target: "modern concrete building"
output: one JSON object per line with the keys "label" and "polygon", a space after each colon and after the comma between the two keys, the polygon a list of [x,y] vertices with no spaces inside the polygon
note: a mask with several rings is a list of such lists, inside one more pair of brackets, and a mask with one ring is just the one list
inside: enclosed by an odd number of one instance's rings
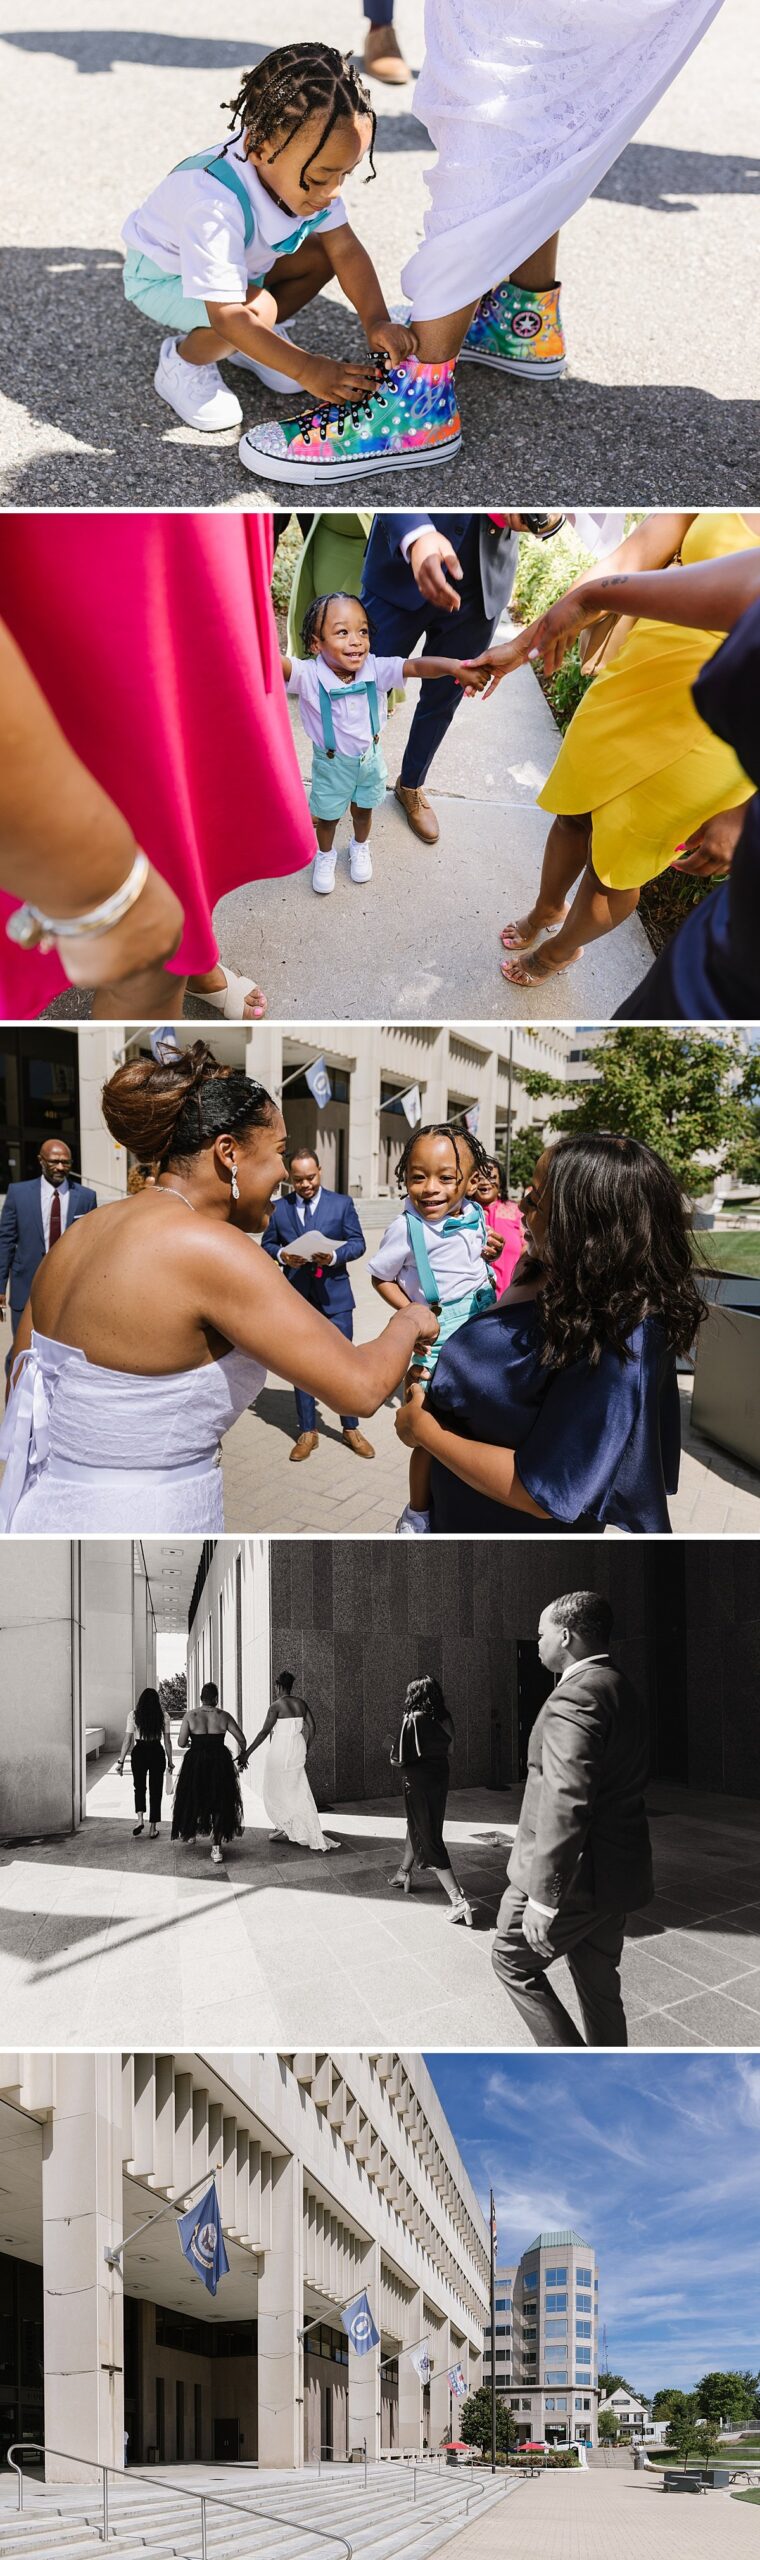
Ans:
{"label": "modern concrete building", "polygon": [[[495,2369],[497,2390],[512,2412],[519,2442],[543,2440],[558,2445],[577,2443],[595,2446],[597,2439],[598,2276],[593,2248],[571,2229],[543,2231],[515,2266],[497,2269],[495,2292]],[[490,2335],[485,2336],[484,2379],[490,2382],[492,2366]]]}
{"label": "modern concrete building", "polygon": [[[418,2054],[307,2052],[7,2054],[0,2055],[0,2458],[14,2439],[48,2443],[47,2478],[83,2479],[74,2455],[122,2467],[126,2431],[132,2462],[255,2461],[285,2469],[367,2445],[369,2455],[439,2444],[450,2433],[449,2365],[459,2361],[472,2388],[480,2382],[488,2290],[488,2244],[483,2216],[426,2067]],[[186,2262],[177,2238],[176,2214],[214,2171],[231,2272],[211,2298]],[[366,2288],[381,2343],[358,2356],[340,2321],[340,2306]],[[424,2388],[406,2348],[427,2336],[432,2376]]]}

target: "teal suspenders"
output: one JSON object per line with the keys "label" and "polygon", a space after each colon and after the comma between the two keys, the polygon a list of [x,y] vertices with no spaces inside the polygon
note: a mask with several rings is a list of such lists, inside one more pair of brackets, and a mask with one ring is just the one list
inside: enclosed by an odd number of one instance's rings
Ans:
{"label": "teal suspenders", "polygon": [[[380,734],[380,720],[377,688],[374,680],[370,679],[367,683],[356,683],[342,689],[339,700],[367,696],[373,743],[376,747]],[[328,758],[334,758],[336,751],[336,742],[330,691],[320,681],[319,686],[320,711],[325,749]]]}
{"label": "teal suspenders", "polygon": [[422,1222],[417,1212],[407,1209],[405,1214],[408,1240],[415,1263],[418,1278],[426,1301],[435,1313],[439,1313],[441,1304],[430,1260]]}
{"label": "teal suspenders", "polygon": [[[233,193],[243,208],[245,227],[245,247],[249,246],[254,234],[254,217],[250,198],[242,178],[228,157],[224,154],[216,155],[202,151],[185,159],[176,166],[181,169],[202,168]],[[277,256],[295,253],[305,239],[325,221],[332,207],[328,206],[301,223],[293,233],[275,245]]]}

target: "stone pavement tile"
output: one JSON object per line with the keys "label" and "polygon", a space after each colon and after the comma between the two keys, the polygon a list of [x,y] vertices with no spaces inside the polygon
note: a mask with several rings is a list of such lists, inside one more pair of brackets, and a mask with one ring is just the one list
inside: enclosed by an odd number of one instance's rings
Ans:
{"label": "stone pavement tile", "polygon": [[669,2004],[669,2014],[676,2025],[680,2022],[696,2031],[701,2040],[721,2047],[732,2046],[740,2050],[757,2044],[757,2007],[742,2001],[740,1989],[737,1985],[734,1997],[725,1991],[703,1990],[698,1997],[688,1998]]}
{"label": "stone pavement tile", "polygon": [[[755,1964],[760,1969],[760,1943],[756,1940],[749,1942],[721,1924],[721,1933],[698,1926],[690,1931],[669,1931],[664,1944],[664,1958],[668,1967],[692,1978],[695,1983],[723,1984],[738,1971],[750,1971]],[[755,1954],[741,1956],[737,1950],[751,1943]],[[736,1957],[733,1952],[735,1942],[737,1947]]]}
{"label": "stone pavement tile", "polygon": [[[624,1949],[621,1974],[626,2011],[629,2016],[640,2014],[651,2008],[660,2008],[684,1995],[688,1986],[685,1972],[647,1953],[642,1953],[639,1944]],[[692,1977],[690,1988],[695,1989],[696,1985]]]}
{"label": "stone pavement tile", "polygon": [[[666,2496],[659,2480],[615,2467],[549,2474],[521,2486],[506,2513],[499,2504],[445,2545],[446,2560],[559,2560],[739,2560],[757,2549],[757,2509],[740,2505],[727,2494],[715,2492],[688,2500]],[[434,2560],[445,2560],[442,2549]]]}
{"label": "stone pavement tile", "polygon": [[701,2036],[693,2027],[685,2024],[678,2010],[646,2010],[631,2020],[628,2044],[633,2048],[645,2050],[649,2048],[668,2049],[695,2047],[703,2049],[713,2040],[706,2034]]}

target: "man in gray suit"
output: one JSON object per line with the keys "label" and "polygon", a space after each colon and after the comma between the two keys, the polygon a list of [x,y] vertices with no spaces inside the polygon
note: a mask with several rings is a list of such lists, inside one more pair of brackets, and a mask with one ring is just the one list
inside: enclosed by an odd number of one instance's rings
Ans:
{"label": "man in gray suit", "polygon": [[[644,1796],[648,1761],[646,1716],[638,1697],[608,1655],[613,1619],[608,1601],[595,1592],[575,1592],[556,1599],[541,1615],[538,1654],[557,1682],[533,1727],[529,1747],[527,1782],[491,1959],[496,1972],[539,2046],[626,2046],[627,2032],[619,1975],[627,1912],[649,1903],[655,1890]],[[547,1977],[548,1967],[565,1956],[579,1999],[585,2032],[582,2037]]]}

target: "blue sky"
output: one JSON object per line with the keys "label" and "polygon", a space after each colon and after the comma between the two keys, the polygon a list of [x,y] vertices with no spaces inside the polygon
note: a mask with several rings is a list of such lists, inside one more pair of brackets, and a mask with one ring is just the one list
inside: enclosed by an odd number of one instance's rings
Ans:
{"label": "blue sky", "polygon": [[543,2228],[573,2226],[597,2249],[601,2330],[606,2320],[610,2367],[649,2395],[662,2384],[689,2389],[709,2368],[760,2368],[760,2055],[671,2054],[428,2054],[424,2056],[477,2193],[486,2212],[490,2184],[496,2196],[500,2262],[511,2263]]}

